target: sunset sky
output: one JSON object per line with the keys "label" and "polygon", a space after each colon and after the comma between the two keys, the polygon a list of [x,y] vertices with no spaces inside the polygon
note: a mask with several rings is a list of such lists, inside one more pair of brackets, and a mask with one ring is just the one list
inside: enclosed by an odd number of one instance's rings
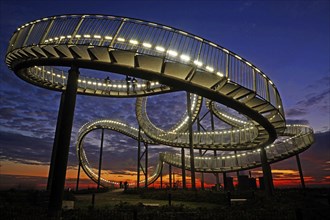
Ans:
{"label": "sunset sky", "polygon": [[[44,189],[48,172],[60,98],[60,93],[40,88],[24,82],[8,69],[4,61],[9,40],[16,28],[28,22],[45,17],[63,14],[100,14],[124,16],[146,20],[168,25],[200,36],[231,50],[250,61],[267,74],[276,85],[281,95],[288,122],[308,124],[315,130],[315,144],[300,156],[307,186],[325,186],[330,184],[330,35],[330,2],[326,0],[322,1],[201,1],[194,0],[162,1],[98,1],[66,1],[62,0],[38,1],[0,1],[0,42],[1,46],[0,81],[0,189],[15,187]],[[79,95],[77,99],[67,174],[67,186],[74,186],[77,173],[77,160],[74,147],[78,130],[84,124],[92,120],[103,118],[116,119],[137,127],[135,116],[135,99],[103,98]],[[136,180],[137,141],[113,131],[106,131],[103,164],[104,170],[103,175],[115,180]],[[151,98],[148,105],[151,119],[157,124],[161,125],[165,122],[174,124],[185,109],[185,95],[182,91],[172,94],[160,95]],[[290,187],[299,187],[300,182],[295,158],[291,158],[272,165],[275,186]],[[86,152],[93,166],[97,168],[101,131],[93,131],[86,139]],[[174,151],[170,146],[150,146],[150,174],[157,161],[159,152]],[[96,186],[82,174],[82,185],[87,188]],[[214,175],[206,175],[206,182],[210,185],[215,183]],[[251,172],[254,177],[262,176],[261,169],[256,169]],[[177,179],[181,178],[179,169],[174,169]]]}

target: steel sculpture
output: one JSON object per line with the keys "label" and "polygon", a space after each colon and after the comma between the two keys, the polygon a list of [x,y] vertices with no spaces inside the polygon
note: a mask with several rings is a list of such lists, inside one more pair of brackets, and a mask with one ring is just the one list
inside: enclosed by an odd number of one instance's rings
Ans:
{"label": "steel sculpture", "polygon": [[[269,164],[298,154],[307,149],[313,142],[313,130],[307,126],[286,124],[281,98],[276,86],[267,75],[250,62],[226,48],[196,35],[165,25],[131,18],[102,15],[60,15],[40,19],[24,24],[15,31],[10,41],[6,57],[6,65],[22,79],[37,86],[63,93],[54,143],[49,187],[51,194],[49,210],[55,214],[60,210],[63,190],[76,94],[109,97],[137,97],[136,108],[136,116],[141,130],[129,126],[123,122],[107,119],[89,122],[80,129],[77,144],[77,152],[79,163],[90,178],[104,186],[115,183],[102,178],[90,166],[82,145],[84,137],[91,131],[97,129],[111,129],[150,144],[162,144],[190,150],[190,157],[178,154],[160,153],[159,162],[154,174],[144,181],[149,184],[156,180],[160,174],[164,163],[187,170],[202,172],[229,172],[249,169],[262,166],[267,192],[272,195],[272,182]],[[188,107],[181,121],[169,130],[163,130],[157,127],[149,120],[146,108],[147,96],[174,91],[186,91]],[[213,127],[212,131],[193,131],[192,124],[198,118],[203,96],[207,100],[206,104],[213,115],[233,127],[228,130],[217,130]],[[79,72],[79,68],[84,68],[121,74],[132,77],[136,80],[131,84],[126,80],[108,81],[96,74],[90,78]],[[224,105],[244,115],[244,120],[224,111],[217,103]],[[214,150],[214,156],[193,155],[195,149]],[[70,67],[69,72],[63,71],[63,67]]]}

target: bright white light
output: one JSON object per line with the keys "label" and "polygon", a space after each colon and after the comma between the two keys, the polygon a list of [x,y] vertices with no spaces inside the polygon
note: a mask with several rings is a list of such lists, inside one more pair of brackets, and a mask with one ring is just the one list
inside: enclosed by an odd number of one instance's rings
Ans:
{"label": "bright white light", "polygon": [[270,79],[269,82],[269,83],[273,85],[273,83]]}
{"label": "bright white light", "polygon": [[67,35],[67,38],[71,38],[71,35]]}
{"label": "bright white light", "polygon": [[221,77],[222,77],[224,76],[225,75],[220,72],[217,72],[216,74]]}
{"label": "bright white light", "polygon": [[176,51],[172,50],[167,50],[167,53],[171,56],[176,57],[178,54]]}
{"label": "bright white light", "polygon": [[235,56],[236,58],[240,60],[242,60],[242,58],[240,56],[236,55]]}
{"label": "bright white light", "polygon": [[84,35],[84,38],[88,38],[92,37],[88,34]]}
{"label": "bright white light", "polygon": [[252,66],[252,64],[248,62],[246,62],[247,65]]}
{"label": "bright white light", "polygon": [[144,42],[142,45],[147,48],[151,48],[152,46],[150,43]]}
{"label": "bright white light", "polygon": [[99,35],[94,35],[94,38],[99,39],[102,37]]}
{"label": "bright white light", "polygon": [[203,41],[203,39],[196,36],[194,36],[194,38],[200,41]]}
{"label": "bright white light", "polygon": [[187,55],[183,54],[179,57],[184,61],[189,61],[190,59],[191,58]]}
{"label": "bright white light", "polygon": [[162,27],[165,29],[172,30],[172,28],[165,26]]}
{"label": "bright white light", "polygon": [[261,71],[259,69],[255,68],[256,71],[260,73]]}
{"label": "bright white light", "polygon": [[75,35],[75,38],[80,38],[82,36],[80,35]]}
{"label": "bright white light", "polygon": [[138,43],[138,41],[133,39],[132,38],[129,42],[132,44],[137,45]]}
{"label": "bright white light", "polygon": [[108,40],[112,40],[112,37],[110,36],[105,36],[105,39]]}
{"label": "bright white light", "polygon": [[200,67],[204,64],[200,61],[196,60],[195,59],[194,64]]}
{"label": "bright white light", "polygon": [[209,42],[210,45],[216,47],[217,47],[217,45],[211,42]]}
{"label": "bright white light", "polygon": [[213,72],[214,70],[214,68],[209,66],[206,66],[206,68],[209,72]]}
{"label": "bright white light", "polygon": [[123,38],[119,38],[121,37],[117,38],[117,40],[121,42],[125,42],[125,39]]}
{"label": "bright white light", "polygon": [[156,46],[155,49],[161,52],[164,52],[165,50],[166,49],[160,46]]}

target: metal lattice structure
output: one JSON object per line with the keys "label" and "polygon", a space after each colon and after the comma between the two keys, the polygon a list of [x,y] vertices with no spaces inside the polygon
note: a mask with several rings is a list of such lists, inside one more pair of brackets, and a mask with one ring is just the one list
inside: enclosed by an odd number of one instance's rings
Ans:
{"label": "metal lattice structure", "polygon": [[[182,155],[164,153],[160,154],[160,161],[155,173],[149,178],[148,183],[152,183],[158,176],[164,162],[180,168],[185,161],[184,169],[191,170],[192,160],[194,160],[194,170],[202,172],[224,172],[249,169],[282,160],[306,150],[313,142],[313,132],[310,127],[298,125],[286,125],[282,101],[276,86],[267,75],[250,62],[226,48],[203,38],[169,26],[131,18],[101,15],[60,15],[41,19],[30,22],[17,29],[11,38],[6,57],[6,63],[20,78],[35,85],[57,91],[66,91],[69,86],[68,79],[71,74],[57,68],[62,67],[84,68],[132,76],[139,79],[135,85],[129,85],[123,80],[107,81],[97,75],[90,77],[79,75],[76,82],[77,94],[110,97],[137,97],[136,116],[142,133],[139,138],[138,128],[132,128],[124,123],[108,119],[94,121],[86,124],[80,130],[77,143],[77,153],[83,168],[89,177],[96,181],[99,177],[90,166],[82,146],[83,139],[88,132],[99,128],[115,130],[143,142],[153,144],[157,143],[175,147],[195,149],[208,149],[226,152],[220,156],[209,157],[203,156],[182,159]],[[148,118],[146,106],[147,96],[164,93],[169,93],[174,91],[185,91],[194,95],[190,97],[192,104],[179,122],[169,130],[163,130],[155,126]],[[217,117],[231,126],[230,130],[214,130],[203,132],[191,130],[191,124],[199,114],[202,103],[202,97],[206,99],[209,110]],[[220,103],[246,116],[246,120],[239,119],[221,110],[216,103]],[[102,179],[101,184],[107,186],[108,180]]]}

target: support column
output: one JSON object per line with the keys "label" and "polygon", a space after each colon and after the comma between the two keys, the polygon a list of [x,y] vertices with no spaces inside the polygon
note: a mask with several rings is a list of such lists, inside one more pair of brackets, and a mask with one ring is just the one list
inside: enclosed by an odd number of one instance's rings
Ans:
{"label": "support column", "polygon": [[170,163],[169,165],[169,186],[171,190],[172,188],[172,167]]}
{"label": "support column", "polygon": [[[201,172],[201,189],[203,190],[205,189],[204,184],[204,174],[205,173]],[[198,115],[197,120],[197,131],[200,132],[200,119]],[[203,150],[199,149],[199,155],[202,156],[203,156],[202,151]]]}
{"label": "support column", "polygon": [[49,171],[47,186],[47,191],[50,191],[54,173],[55,160],[58,144],[58,140],[60,132],[61,124],[61,120],[60,120],[62,117],[63,108],[65,97],[65,92],[62,92],[61,97],[59,109],[58,113],[56,129],[55,134],[53,146],[51,160]]}
{"label": "support column", "polygon": [[181,155],[182,171],[182,188],[185,189],[186,189],[186,177],[185,166],[186,168],[185,163],[185,151],[183,147],[181,149]]}
{"label": "support column", "polygon": [[[237,156],[237,151],[236,150],[234,151],[235,157],[235,162],[237,167],[239,167],[239,164]],[[239,173],[238,169],[236,172],[237,177],[237,181],[238,181]]]}
{"label": "support column", "polygon": [[228,189],[226,177],[226,172],[223,172],[223,178],[224,190],[227,190]]}
{"label": "support column", "polygon": [[81,163],[79,161],[78,168],[77,178],[76,187],[76,192],[77,192],[79,188],[79,184],[80,174]]}
{"label": "support column", "polygon": [[187,92],[187,109],[189,120],[188,119],[189,127],[189,138],[190,156],[190,161],[191,177],[192,189],[195,190],[196,188],[195,177],[195,173],[194,156],[193,139],[192,119],[191,106],[191,104],[190,93]]}
{"label": "support column", "polygon": [[137,188],[139,188],[140,178],[140,162],[141,146],[140,142],[141,134],[141,129],[139,126],[138,135],[138,146],[137,161]]}
{"label": "support column", "polygon": [[148,188],[148,144],[145,143],[145,188]]}
{"label": "support column", "polygon": [[162,190],[163,184],[163,168],[161,169],[160,178],[160,187]]}
{"label": "support column", "polygon": [[53,162],[54,170],[50,188],[49,215],[55,217],[59,217],[61,213],[62,206],[62,202],[64,190],[66,173],[69,151],[74,114],[75,107],[78,82],[79,71],[77,67],[72,67],[68,72],[68,76],[67,87],[64,93],[65,93],[63,103],[60,110],[61,111],[59,120],[58,124],[59,126],[57,145],[55,149],[55,157]]}
{"label": "support column", "polygon": [[301,166],[299,154],[296,154],[296,159],[299,172],[301,182],[302,188],[303,189],[305,189],[305,185],[304,178],[302,171],[302,167]]}
{"label": "support column", "polygon": [[[219,191],[220,189],[220,184],[219,173],[214,173],[214,174],[216,178],[216,190]],[[211,121],[211,126],[213,132],[215,130],[214,121],[214,116],[212,111],[210,111]],[[216,150],[214,150],[214,156],[216,159],[217,154]]]}
{"label": "support column", "polygon": [[101,172],[102,168],[102,162],[103,150],[104,134],[104,130],[102,127],[101,140],[100,152],[99,161],[99,165],[98,176],[98,180],[97,189],[101,188],[100,187]]}
{"label": "support column", "polygon": [[[214,174],[216,178],[216,190],[219,191],[220,189],[220,180],[219,173],[214,173]],[[214,150],[214,155],[215,159],[217,156],[217,152],[218,151]]]}
{"label": "support column", "polygon": [[[204,184],[204,174],[205,173],[201,172],[201,189],[204,190],[205,189]],[[199,155],[202,156],[203,156],[202,151],[202,149],[199,149]]]}
{"label": "support column", "polygon": [[263,176],[266,193],[269,197],[273,196],[273,182],[272,177],[271,168],[267,160],[267,157],[265,149],[262,147],[260,151],[261,160],[262,164]]}

